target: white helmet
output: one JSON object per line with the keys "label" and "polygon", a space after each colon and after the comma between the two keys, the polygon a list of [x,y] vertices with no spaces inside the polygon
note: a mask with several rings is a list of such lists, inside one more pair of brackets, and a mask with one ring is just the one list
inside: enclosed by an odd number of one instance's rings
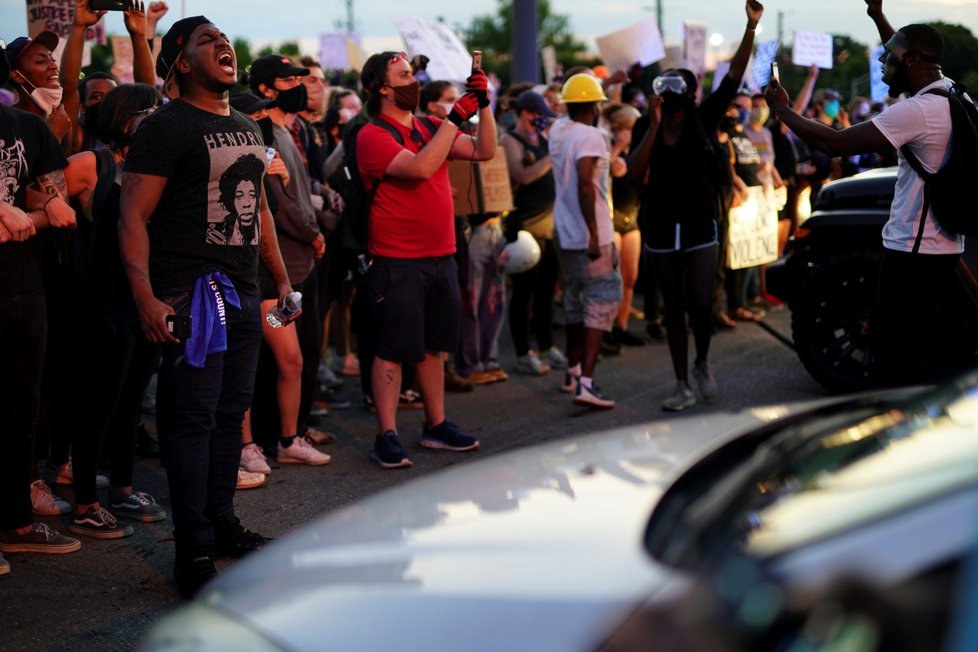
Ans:
{"label": "white helmet", "polygon": [[500,264],[502,271],[509,274],[516,274],[527,271],[536,265],[541,257],[541,250],[535,238],[527,231],[520,229],[516,241],[508,243],[502,250],[508,254],[508,259]]}

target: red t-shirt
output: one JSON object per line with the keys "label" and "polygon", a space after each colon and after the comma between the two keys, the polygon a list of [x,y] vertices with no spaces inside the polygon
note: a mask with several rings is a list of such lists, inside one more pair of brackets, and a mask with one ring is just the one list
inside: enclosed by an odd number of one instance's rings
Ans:
{"label": "red t-shirt", "polygon": [[[400,133],[404,142],[400,145],[386,129],[369,123],[361,129],[357,138],[357,159],[362,181],[368,192],[379,180],[384,179],[373,198],[368,225],[368,249],[371,254],[395,258],[417,258],[449,255],[455,252],[454,205],[447,170],[447,160],[430,178],[422,180],[385,177],[386,171],[394,157],[404,149],[417,153],[423,144],[411,138],[412,129],[387,119]],[[414,129],[421,133],[425,142],[433,137],[417,119],[413,118]],[[437,128],[441,123],[437,118],[430,118]]]}

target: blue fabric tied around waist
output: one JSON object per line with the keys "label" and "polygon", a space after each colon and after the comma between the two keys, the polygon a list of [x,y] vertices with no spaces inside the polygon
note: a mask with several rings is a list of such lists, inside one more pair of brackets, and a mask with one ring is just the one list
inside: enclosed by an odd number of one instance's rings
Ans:
{"label": "blue fabric tied around waist", "polygon": [[215,270],[196,279],[190,307],[192,322],[191,336],[187,339],[185,349],[185,359],[188,365],[203,369],[208,355],[227,351],[226,305],[241,309],[240,299],[233,284],[225,274]]}

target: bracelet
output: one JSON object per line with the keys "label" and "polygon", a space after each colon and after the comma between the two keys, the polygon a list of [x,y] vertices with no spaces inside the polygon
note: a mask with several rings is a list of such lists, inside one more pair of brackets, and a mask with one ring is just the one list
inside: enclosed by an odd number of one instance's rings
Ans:
{"label": "bracelet", "polygon": [[45,203],[42,208],[43,212],[46,214],[48,205],[52,200],[58,199],[58,195],[54,195],[49,198]]}

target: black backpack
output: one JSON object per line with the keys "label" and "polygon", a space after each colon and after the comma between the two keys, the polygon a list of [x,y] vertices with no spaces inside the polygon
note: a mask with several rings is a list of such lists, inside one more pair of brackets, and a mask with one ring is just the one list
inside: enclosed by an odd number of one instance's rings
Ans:
{"label": "black backpack", "polygon": [[[371,203],[383,178],[369,189],[365,188],[361,180],[356,154],[358,133],[366,124],[373,124],[382,128],[389,132],[398,144],[404,144],[401,133],[392,125],[383,119],[375,118],[368,121],[359,119],[349,124],[343,134],[342,143],[344,150],[343,166],[338,174],[339,180],[333,184],[334,189],[341,195],[344,201],[344,207],[338,225],[338,235],[341,248],[357,253],[364,253],[367,249],[367,227]],[[428,117],[418,117],[419,121],[428,132],[427,137],[421,137],[425,143],[433,136],[436,130],[434,123]]]}
{"label": "black backpack", "polygon": [[974,213],[974,185],[978,175],[978,109],[965,95],[967,88],[955,83],[950,93],[942,89],[930,89],[927,93],[948,97],[952,127],[952,133],[949,143],[950,155],[946,163],[934,174],[928,173],[906,144],[900,148],[910,167],[924,180],[924,193],[922,217],[913,249],[914,254],[918,251],[923,234],[928,208],[932,208],[934,216],[941,228],[962,235],[978,235],[978,217]]}

